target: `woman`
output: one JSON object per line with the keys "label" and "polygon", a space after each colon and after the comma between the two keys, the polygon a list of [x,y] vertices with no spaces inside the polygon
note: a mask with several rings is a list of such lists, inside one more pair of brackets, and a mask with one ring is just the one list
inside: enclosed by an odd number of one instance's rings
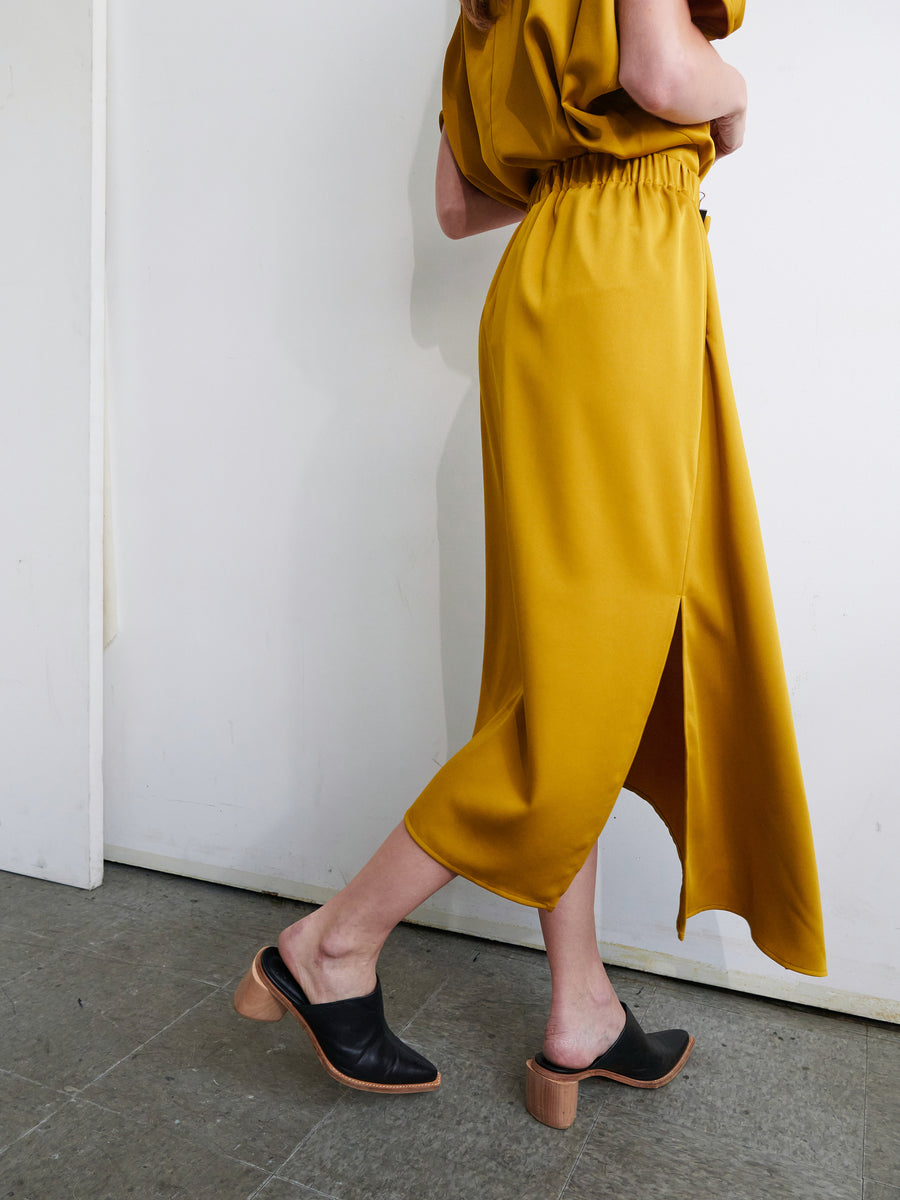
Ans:
{"label": "woman", "polygon": [[474,736],[434,778],[378,852],[343,891],[259,952],[234,999],[240,1013],[276,1020],[288,1009],[302,1022],[328,1072],[353,1087],[390,1092],[431,1090],[441,1082],[437,1070],[385,1027],[375,970],[378,953],[394,925],[458,873],[507,897],[539,908],[554,990],[542,1053],[528,1063],[528,1107],[539,1120],[562,1128],[574,1119],[579,1079],[599,1074],[637,1086],[658,1087],[681,1070],[694,1042],[683,1030],[646,1035],[615,996],[598,953],[594,916],[597,838],[623,785],[648,798],[668,825],[684,868],[678,932],[691,914],[714,907],[743,914],[758,945],[782,966],[824,975],[824,955],[815,860],[757,520],[729,383],[699,196],[699,182],[714,160],[742,144],[746,109],[745,81],[709,44],[740,25],[744,0],[467,0],[447,54],[436,190],[440,226],[454,239],[519,221],[487,296],[480,337],[487,556],[487,616],[482,689]]}

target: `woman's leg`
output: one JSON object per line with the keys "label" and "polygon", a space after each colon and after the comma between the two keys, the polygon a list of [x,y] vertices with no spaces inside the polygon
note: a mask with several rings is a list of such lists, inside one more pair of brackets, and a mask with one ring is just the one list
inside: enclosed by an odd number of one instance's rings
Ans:
{"label": "woman's leg", "polygon": [[553,987],[551,1009],[545,1033],[543,1052],[550,1061],[560,1066],[579,1068],[589,1064],[615,1041],[624,1027],[625,1015],[607,975],[598,950],[594,914],[597,850],[596,844],[587,860],[553,911],[541,910],[540,917],[552,978]]}
{"label": "woman's leg", "polygon": [[[374,988],[377,957],[388,935],[404,917],[455,875],[423,851],[401,823],[347,886],[324,905],[284,930],[279,938],[279,953],[313,1004],[364,995]],[[541,911],[540,917],[553,981],[553,997],[545,1035],[544,1054],[559,1066],[584,1067],[613,1043],[624,1025],[624,1013],[606,974],[597,946],[594,913],[597,852],[596,846],[553,912]]]}
{"label": "woman's leg", "polygon": [[277,945],[282,958],[313,1004],[367,995],[374,987],[378,954],[391,930],[415,908],[455,876],[418,846],[401,822],[361,870],[334,898],[282,932]]}

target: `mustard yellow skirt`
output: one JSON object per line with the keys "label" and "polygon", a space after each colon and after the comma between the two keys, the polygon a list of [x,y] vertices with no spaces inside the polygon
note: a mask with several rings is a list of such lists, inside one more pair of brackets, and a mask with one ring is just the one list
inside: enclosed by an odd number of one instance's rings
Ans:
{"label": "mustard yellow skirt", "polygon": [[758,521],[727,366],[692,149],[625,161],[592,154],[554,165],[542,177],[493,279],[482,318],[480,352],[487,561],[486,635],[482,687],[474,736],[438,773],[405,815],[409,833],[427,853],[454,871],[513,901],[553,909],[597,840],[623,785],[645,797],[667,824],[682,862],[683,884],[676,928],[683,937],[686,917],[705,909],[726,909],[744,916],[760,949],[784,966],[816,976],[825,972],[820,900],[809,820]]}

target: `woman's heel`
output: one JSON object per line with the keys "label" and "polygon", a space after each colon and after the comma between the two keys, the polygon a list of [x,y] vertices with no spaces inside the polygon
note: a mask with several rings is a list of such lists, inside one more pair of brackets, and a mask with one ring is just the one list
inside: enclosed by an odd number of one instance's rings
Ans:
{"label": "woman's heel", "polygon": [[540,1122],[552,1128],[565,1129],[572,1125],[576,1117],[578,1100],[578,1079],[553,1079],[530,1059],[526,1065],[526,1105],[529,1113]]}
{"label": "woman's heel", "polygon": [[276,1021],[281,1019],[286,1011],[286,1005],[280,1002],[268,989],[259,977],[259,954],[235,990],[233,1006],[240,1015],[259,1021]]}

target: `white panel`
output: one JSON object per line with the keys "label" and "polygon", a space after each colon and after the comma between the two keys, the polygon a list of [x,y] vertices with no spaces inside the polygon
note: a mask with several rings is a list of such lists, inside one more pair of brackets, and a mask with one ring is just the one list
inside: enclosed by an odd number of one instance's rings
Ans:
{"label": "white panel", "polygon": [[[62,0],[9,0],[2,9],[3,43],[0,53],[0,264],[0,424],[0,764],[0,868],[88,887],[98,884],[102,875],[100,618],[102,431],[102,305],[104,119],[105,94],[103,6],[98,4],[95,28],[91,3],[74,6]],[[92,92],[93,35],[99,48],[96,90]]]}
{"label": "white panel", "polygon": [[[255,4],[121,0],[111,32],[110,330],[120,634],[108,653],[107,845],[110,856],[320,899],[354,872],[469,728],[474,714],[481,652],[482,547],[475,338],[480,305],[505,234],[447,244],[436,230],[431,203],[441,60],[456,6],[299,6],[278,0]],[[679,870],[664,828],[643,804],[625,796],[602,843],[601,932],[611,959],[854,1011],[900,1017],[896,816],[890,768],[898,642],[887,609],[896,571],[897,481],[886,460],[896,442],[896,299],[886,283],[897,270],[891,201],[896,166],[879,162],[878,187],[860,193],[854,168],[874,159],[878,122],[860,126],[856,107],[835,105],[813,120],[807,101],[844,62],[868,60],[866,109],[892,112],[887,55],[900,29],[895,8],[867,0],[849,22],[823,20],[821,6],[802,0],[788,12],[751,4],[747,28],[723,49],[749,72],[754,109],[747,149],[716,168],[706,184],[729,346],[769,554],[821,862],[832,975],[828,981],[797,980],[753,948],[736,918],[710,913],[691,922],[684,946],[673,937]],[[425,906],[421,919],[527,942],[536,937],[536,916],[458,881]]]}
{"label": "white panel", "polygon": [[[430,202],[445,18],[422,20],[419,5],[395,14],[393,42],[375,10],[359,8],[360,22],[325,7],[310,27],[307,10],[273,1],[255,6],[252,23],[239,5],[119,4],[111,28],[110,360],[120,633],[108,652],[108,842],[325,884],[344,878],[396,820],[447,752],[442,660],[450,661],[451,737],[461,740],[474,712],[481,646],[481,525],[474,350],[479,304],[503,242],[454,247],[435,230]],[[347,70],[334,74],[336,47]]]}

